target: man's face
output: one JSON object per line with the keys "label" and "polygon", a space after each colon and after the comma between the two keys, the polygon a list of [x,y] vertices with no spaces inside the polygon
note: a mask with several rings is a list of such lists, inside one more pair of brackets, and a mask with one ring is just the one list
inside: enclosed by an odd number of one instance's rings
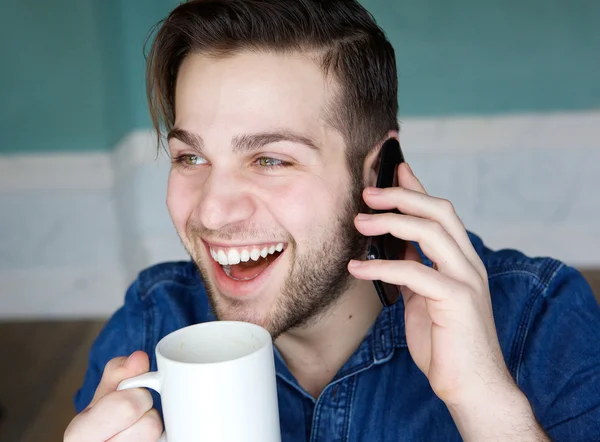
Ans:
{"label": "man's face", "polygon": [[167,203],[170,214],[183,243],[202,273],[212,306],[219,319],[249,321],[263,326],[275,336],[313,319],[334,303],[349,285],[350,278],[346,270],[347,261],[361,253],[364,243],[352,223],[357,205],[345,159],[345,145],[341,134],[324,123],[324,115],[331,88],[319,67],[311,60],[298,54],[282,55],[267,53],[246,52],[226,58],[213,58],[191,54],[184,61],[178,74],[175,101],[175,131],[168,144],[174,162],[169,177]]}

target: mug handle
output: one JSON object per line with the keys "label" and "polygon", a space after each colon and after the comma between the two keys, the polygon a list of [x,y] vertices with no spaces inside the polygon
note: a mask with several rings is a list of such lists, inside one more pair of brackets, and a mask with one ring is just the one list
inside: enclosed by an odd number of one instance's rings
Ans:
{"label": "mug handle", "polygon": [[[161,393],[161,388],[162,380],[159,372],[148,372],[135,377],[123,380],[118,386],[116,391],[120,391],[126,389],[142,387],[150,388],[154,390],[159,393]],[[166,433],[164,431],[157,442],[168,442],[167,439]]]}

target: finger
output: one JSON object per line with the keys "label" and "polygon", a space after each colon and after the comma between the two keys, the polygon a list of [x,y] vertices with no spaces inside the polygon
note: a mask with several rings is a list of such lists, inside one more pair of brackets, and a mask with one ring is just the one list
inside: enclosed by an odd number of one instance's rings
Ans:
{"label": "finger", "polygon": [[160,438],[163,430],[163,423],[157,410],[153,409],[145,413],[134,425],[119,433],[106,442],[130,442],[134,441],[155,442]]}
{"label": "finger", "polygon": [[369,188],[364,191],[364,199],[368,206],[376,210],[385,210],[398,209],[401,213],[435,221],[439,223],[453,238],[463,253],[482,278],[487,278],[485,267],[473,246],[464,226],[451,202],[445,199],[433,197],[426,194],[420,185],[412,185],[413,189],[396,187],[384,189],[378,194],[371,194]]}
{"label": "finger", "polygon": [[408,163],[403,163],[399,165],[397,172],[398,174],[398,183],[400,187],[415,191],[424,194],[428,194],[424,187],[420,181],[416,176]]}
{"label": "finger", "polygon": [[[417,249],[412,242],[406,242],[404,260],[408,261],[412,261],[418,263],[422,263],[421,257]],[[407,305],[414,293],[409,288],[405,286],[398,286],[404,301],[404,304]]]}
{"label": "finger", "polygon": [[476,296],[478,292],[470,287],[424,265],[411,261],[391,261],[383,260],[361,261],[351,260],[348,267],[349,272],[357,279],[370,280],[379,280],[406,287],[415,294],[424,297],[430,302],[428,312],[433,322],[441,326],[448,326],[447,319],[462,320],[461,316],[465,311],[466,306],[473,305],[473,302],[465,302]]}
{"label": "finger", "polygon": [[152,407],[153,403],[151,395],[147,390],[140,388],[120,391],[114,391],[104,396],[91,408],[87,409],[74,418],[68,430],[71,441],[103,442],[133,425]]}
{"label": "finger", "polygon": [[105,367],[102,378],[92,400],[88,406],[88,408],[92,407],[103,397],[112,391],[116,391],[117,387],[122,380],[130,378],[149,371],[149,360],[147,354],[142,351],[136,351],[128,357],[118,357],[109,361]]}
{"label": "finger", "polygon": [[408,287],[412,291],[426,298],[439,301],[447,298],[447,291],[444,287],[444,282],[450,282],[452,279],[424,265],[410,261],[373,260],[367,261],[351,260],[348,266],[348,270],[355,278],[365,280],[379,280],[391,284]]}
{"label": "finger", "polygon": [[382,214],[357,216],[355,222],[357,230],[365,236],[376,236],[389,233],[398,238],[408,241],[416,241],[420,246],[424,254],[437,264],[439,271],[461,281],[470,283],[473,279],[480,280],[480,276],[449,233],[438,222],[412,216],[389,213]]}
{"label": "finger", "polygon": [[[428,305],[436,301],[431,301],[424,297],[415,294],[407,301],[405,301],[405,322],[406,338],[410,348],[431,348],[431,329],[433,322],[430,315]],[[423,365],[428,366],[429,360]],[[410,290],[406,289],[405,292]]]}
{"label": "finger", "polygon": [[[437,205],[438,220],[447,220],[447,223],[442,221],[442,224],[454,238],[456,242],[483,279],[487,279],[487,271],[481,259],[474,248],[468,235],[464,224],[458,215],[453,205],[449,200],[441,198],[435,198]],[[416,176],[410,166],[406,163],[406,167],[399,171],[399,182],[401,187],[423,193],[428,194],[420,181]]]}

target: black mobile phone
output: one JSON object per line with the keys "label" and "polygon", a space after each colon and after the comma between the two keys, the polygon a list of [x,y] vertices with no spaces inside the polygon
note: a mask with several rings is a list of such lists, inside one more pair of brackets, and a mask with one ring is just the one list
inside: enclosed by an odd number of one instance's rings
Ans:
{"label": "black mobile phone", "polygon": [[[376,187],[382,188],[398,186],[397,173],[398,165],[405,161],[398,140],[390,138],[382,145],[379,157],[379,163]],[[366,259],[371,260],[375,259],[396,260],[403,258],[406,245],[404,240],[399,239],[390,234],[385,234],[380,236],[370,237],[367,244],[367,252]],[[394,304],[400,298],[400,289],[395,285],[376,280],[373,282],[380,300],[384,306],[389,306]],[[372,213],[382,213],[386,211],[373,210]],[[397,210],[393,210],[394,213],[401,213]]]}

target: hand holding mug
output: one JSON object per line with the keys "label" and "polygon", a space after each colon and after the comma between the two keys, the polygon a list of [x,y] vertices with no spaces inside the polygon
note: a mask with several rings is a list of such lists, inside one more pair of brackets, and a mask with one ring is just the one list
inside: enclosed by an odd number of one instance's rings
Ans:
{"label": "hand holding mug", "polygon": [[166,434],[169,442],[281,442],[272,337],[264,328],[249,323],[229,321],[217,321],[189,326],[176,331],[163,338],[156,346],[156,352],[158,371],[145,374],[120,382],[118,390],[140,387],[152,388],[161,394]]}
{"label": "hand holding mug", "polygon": [[147,390],[139,388],[123,391],[117,391],[117,386],[124,380],[144,373],[149,370],[149,363],[148,356],[143,352],[139,351],[134,353],[129,357],[120,357],[112,359],[106,366],[100,383],[91,402],[88,407],[73,419],[66,430],[64,437],[64,442],[154,442],[158,441],[163,429],[162,421],[157,411],[152,408],[153,403],[151,395]]}

